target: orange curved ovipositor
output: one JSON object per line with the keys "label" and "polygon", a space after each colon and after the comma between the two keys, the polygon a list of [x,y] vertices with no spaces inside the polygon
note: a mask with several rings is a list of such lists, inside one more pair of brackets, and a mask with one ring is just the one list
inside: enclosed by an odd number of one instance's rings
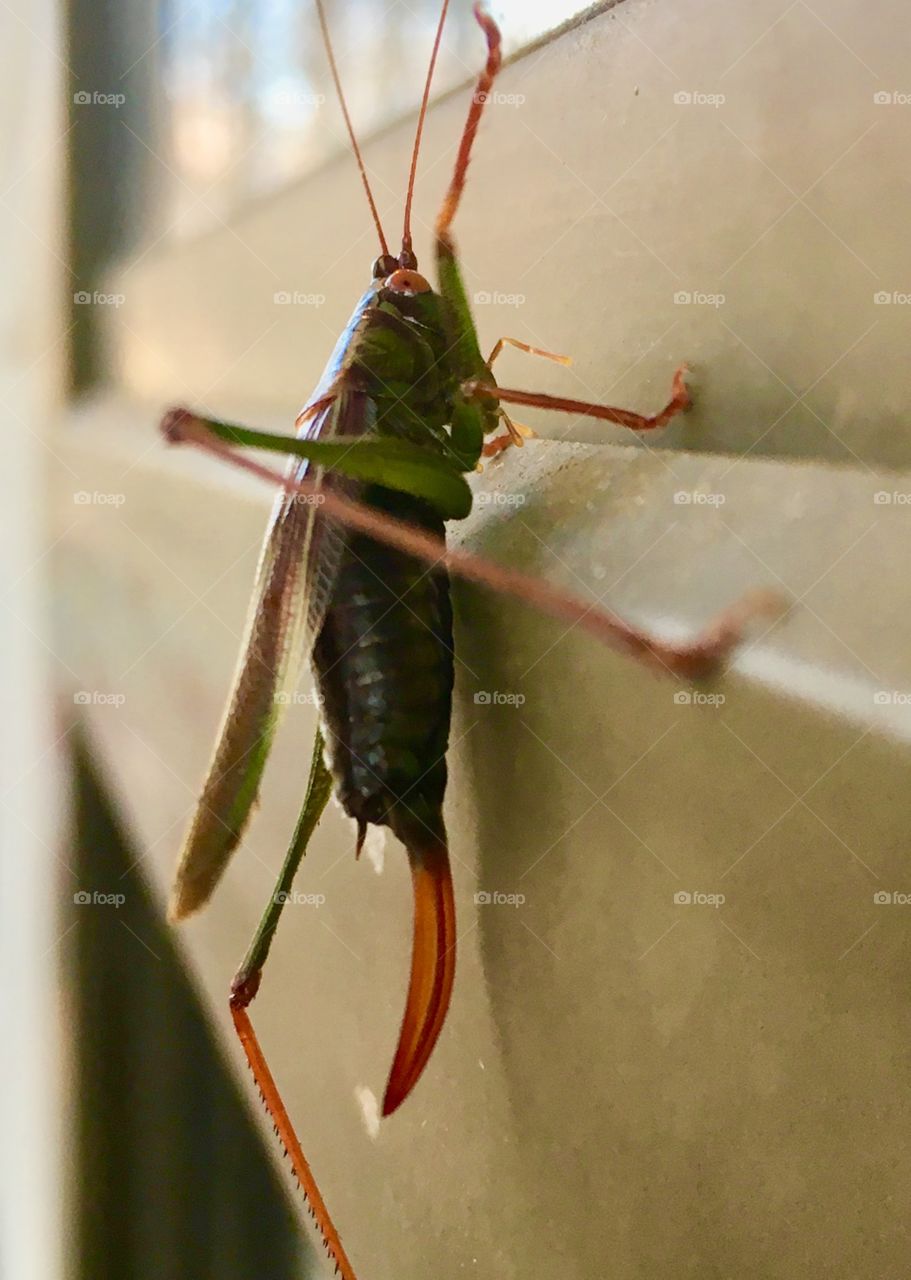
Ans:
{"label": "orange curved ovipositor", "polygon": [[411,970],[407,1000],[398,1043],[384,1097],[382,1113],[384,1117],[391,1115],[414,1088],[428,1061],[441,1031],[449,1005],[454,980],[456,947],[454,898],[448,851],[445,845],[436,845],[431,852],[411,859],[414,897],[414,919]]}

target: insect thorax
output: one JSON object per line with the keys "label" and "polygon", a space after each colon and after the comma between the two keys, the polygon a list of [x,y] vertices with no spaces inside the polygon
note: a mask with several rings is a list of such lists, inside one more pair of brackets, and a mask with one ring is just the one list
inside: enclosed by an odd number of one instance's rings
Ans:
{"label": "insect thorax", "polygon": [[375,303],[369,309],[357,341],[357,349],[353,364],[377,409],[376,429],[383,433],[408,436],[420,443],[427,438],[428,431],[440,441],[451,418],[452,404],[460,383],[459,373],[447,358],[449,347],[444,299],[431,291],[412,296],[380,288]]}

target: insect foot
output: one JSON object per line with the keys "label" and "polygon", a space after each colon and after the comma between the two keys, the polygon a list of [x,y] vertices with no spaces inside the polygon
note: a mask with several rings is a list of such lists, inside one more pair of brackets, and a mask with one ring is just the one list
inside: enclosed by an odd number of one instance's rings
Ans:
{"label": "insect foot", "polygon": [[689,680],[699,680],[716,674],[727,655],[744,640],[747,628],[757,619],[766,618],[771,621],[780,617],[789,608],[790,601],[783,592],[762,588],[747,593],[742,598],[726,609],[688,645],[654,654],[672,673]]}
{"label": "insect foot", "polygon": [[166,440],[172,443],[181,443],[194,436],[193,425],[196,420],[192,412],[184,407],[175,407],[166,411],[161,420],[159,429]]}

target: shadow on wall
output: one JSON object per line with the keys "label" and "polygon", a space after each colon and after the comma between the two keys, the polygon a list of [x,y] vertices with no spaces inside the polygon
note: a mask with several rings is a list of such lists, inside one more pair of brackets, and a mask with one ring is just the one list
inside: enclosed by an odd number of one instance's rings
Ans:
{"label": "shadow on wall", "polygon": [[71,1274],[96,1280],[199,1280],[242,1280],[268,1275],[271,1280],[302,1280],[324,1274],[322,1261],[304,1238],[250,1115],[221,1056],[170,937],[141,877],[141,855],[123,828],[83,732],[72,734],[71,770],[73,802],[72,846],[68,860],[74,875],[65,892],[65,911],[73,916],[66,967],[74,1051],[75,1145],[71,1181],[78,1259]]}

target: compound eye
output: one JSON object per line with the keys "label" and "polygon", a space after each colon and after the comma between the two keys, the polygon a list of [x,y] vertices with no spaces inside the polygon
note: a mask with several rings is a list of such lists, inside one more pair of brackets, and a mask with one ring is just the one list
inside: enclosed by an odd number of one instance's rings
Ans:
{"label": "compound eye", "polygon": [[399,265],[398,260],[393,256],[389,254],[385,254],[378,257],[374,262],[372,272],[374,279],[385,279],[397,270]]}
{"label": "compound eye", "polygon": [[398,265],[407,270],[415,270],[418,264],[416,256],[412,250],[403,247],[398,261]]}
{"label": "compound eye", "polygon": [[430,292],[431,287],[427,279],[414,270],[399,268],[392,272],[384,282],[384,287],[395,292],[410,296]]}

